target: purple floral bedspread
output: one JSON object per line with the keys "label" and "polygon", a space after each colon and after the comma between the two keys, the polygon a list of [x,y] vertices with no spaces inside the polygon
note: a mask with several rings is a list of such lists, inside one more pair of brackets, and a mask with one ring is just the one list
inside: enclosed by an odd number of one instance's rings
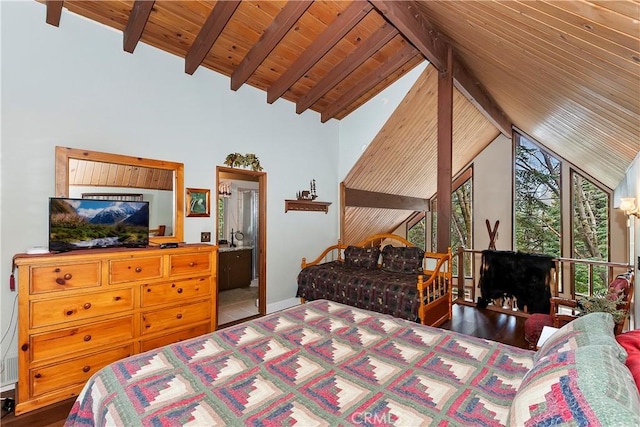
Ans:
{"label": "purple floral bedspread", "polygon": [[278,426],[393,425],[468,425],[497,426],[506,424],[510,406],[525,374],[532,367],[533,352],[327,301],[322,299],[195,338],[127,358],[107,366],[92,376],[78,397],[65,426],[202,426],[225,425]]}
{"label": "purple floral bedspread", "polygon": [[[343,262],[334,261],[304,268],[298,275],[298,288],[296,296],[309,301],[325,299],[409,320],[418,322],[419,295],[417,288],[418,275],[394,272],[388,272],[381,269],[366,269],[350,266]],[[446,290],[443,284],[436,297],[444,294]],[[429,279],[425,275],[424,280]]]}

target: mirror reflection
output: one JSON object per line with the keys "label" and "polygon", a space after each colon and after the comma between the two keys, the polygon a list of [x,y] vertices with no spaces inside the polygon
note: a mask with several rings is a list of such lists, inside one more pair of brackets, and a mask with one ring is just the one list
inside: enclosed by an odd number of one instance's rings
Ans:
{"label": "mirror reflection", "polygon": [[174,234],[173,219],[173,193],[174,171],[166,170],[77,159],[70,159],[68,172],[69,180],[69,198],[103,199],[126,201],[149,201],[149,223],[151,236],[170,236]]}
{"label": "mirror reflection", "polygon": [[56,196],[63,197],[133,201],[149,201],[150,242],[183,241],[183,195],[181,191],[175,191],[183,186],[183,164],[179,163],[62,147],[56,147]]}

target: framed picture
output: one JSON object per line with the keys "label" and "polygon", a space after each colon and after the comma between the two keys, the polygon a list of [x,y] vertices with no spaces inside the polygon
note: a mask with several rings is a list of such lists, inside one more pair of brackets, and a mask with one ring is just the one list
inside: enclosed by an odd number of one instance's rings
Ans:
{"label": "framed picture", "polygon": [[204,189],[186,188],[186,217],[210,217],[210,189]]}

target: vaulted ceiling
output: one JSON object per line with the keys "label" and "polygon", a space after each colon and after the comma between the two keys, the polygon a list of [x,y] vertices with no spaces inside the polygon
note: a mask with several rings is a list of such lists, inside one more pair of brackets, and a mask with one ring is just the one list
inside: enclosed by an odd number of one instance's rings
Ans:
{"label": "vaulted ceiling", "polygon": [[[46,1],[48,23],[64,26],[63,8],[123,32],[123,49],[133,53],[139,41],[184,58],[186,74],[211,70],[229,76],[232,91],[246,84],[265,91],[265,102],[273,103],[280,98],[292,101],[298,114],[308,109],[318,112],[320,121],[344,118],[418,64],[428,59],[427,74],[445,70],[447,48],[453,50],[454,110],[454,165],[465,165],[467,156],[484,148],[499,131],[509,136],[513,125],[612,189],[620,182],[640,148],[640,3],[634,0],[488,1],[391,1],[385,0],[317,1],[176,1],[168,0],[146,1]],[[433,121],[435,89],[425,76],[416,95],[411,95],[413,107],[399,107],[394,119],[372,143],[365,156],[377,151],[376,156],[400,156],[410,150],[431,153],[434,145],[423,143],[436,128],[424,125]],[[378,165],[395,178],[379,185],[376,191],[404,193],[423,171],[397,167],[397,161],[386,161]],[[364,190],[380,171],[356,165],[347,178],[351,185]],[[435,175],[418,179],[423,186],[412,196],[431,197],[435,183]]]}

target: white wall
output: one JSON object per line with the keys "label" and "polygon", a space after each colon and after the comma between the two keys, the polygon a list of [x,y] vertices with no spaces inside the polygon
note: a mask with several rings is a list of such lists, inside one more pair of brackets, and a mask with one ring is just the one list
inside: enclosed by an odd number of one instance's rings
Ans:
{"label": "white wall", "polygon": [[512,250],[513,234],[513,180],[505,178],[513,176],[512,140],[501,134],[473,160],[473,214],[474,218],[473,249],[485,249],[489,247],[490,240],[485,221],[488,219],[492,230],[494,229],[496,221],[499,221],[498,231],[495,243],[498,250]]}
{"label": "white wall", "polygon": [[[9,292],[7,284],[12,256],[30,247],[47,245],[47,199],[54,194],[54,149],[56,145],[180,162],[185,163],[185,187],[215,189],[215,165],[221,165],[229,152],[256,153],[267,174],[267,303],[273,303],[294,297],[301,256],[315,255],[338,239],[338,124],[335,120],[321,125],[319,114],[310,111],[300,115],[295,115],[295,105],[283,100],[269,106],[264,92],[245,86],[236,92],[230,91],[230,79],[201,67],[192,77],[184,73],[184,60],[143,44],[138,45],[133,56],[122,50],[122,34],[64,11],[59,28],[45,24],[45,5],[35,2],[0,2],[2,79],[1,177],[0,274],[4,282],[0,285],[2,333],[9,325],[14,293]],[[305,189],[313,177],[322,200],[334,202],[328,214],[304,212],[284,213],[284,199],[294,197],[298,190]],[[185,218],[185,241],[198,242],[201,231],[214,231],[215,215],[210,218]],[[8,351],[15,353],[15,339]]]}

